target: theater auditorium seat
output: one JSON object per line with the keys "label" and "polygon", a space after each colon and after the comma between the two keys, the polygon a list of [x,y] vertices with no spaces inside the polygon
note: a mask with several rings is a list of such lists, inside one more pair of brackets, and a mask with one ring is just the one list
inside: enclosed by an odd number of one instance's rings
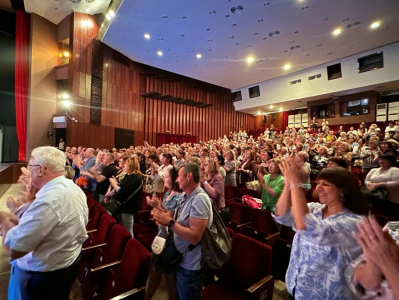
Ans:
{"label": "theater auditorium seat", "polygon": [[112,227],[110,234],[110,237],[107,243],[101,245],[89,247],[82,249],[82,253],[89,252],[94,252],[93,257],[88,265],[84,276],[81,282],[81,286],[82,296],[84,300],[92,299],[95,292],[100,284],[104,282],[106,274],[100,274],[98,273],[94,276],[92,276],[92,269],[105,264],[117,261],[121,259],[124,252],[125,247],[128,241],[131,237],[130,233],[122,226],[117,224]]}
{"label": "theater auditorium seat", "polygon": [[90,230],[97,229],[102,214],[106,214],[107,213],[105,208],[103,206],[99,205],[95,205],[94,208],[93,212],[92,217],[89,221],[86,227],[86,230]]}
{"label": "theater auditorium seat", "polygon": [[273,251],[272,270],[272,274],[275,279],[280,280],[285,282],[286,271],[287,271],[289,263],[291,251],[291,244],[290,242],[280,238],[276,238],[273,244]]}
{"label": "theater auditorium seat", "polygon": [[253,209],[251,215],[251,223],[247,225],[241,227],[238,231],[240,233],[257,240],[261,242],[266,243],[272,245],[273,241],[279,234],[279,230],[276,223],[271,215],[270,211],[258,209]]}
{"label": "theater auditorium seat", "polygon": [[235,234],[233,242],[231,255],[228,262],[222,268],[218,274],[218,281],[214,284],[208,286],[203,289],[202,296],[202,300],[228,300],[232,299],[236,300],[257,299],[271,300],[273,296],[274,284],[274,280],[271,274],[272,249],[267,245],[255,240],[240,234]]}
{"label": "theater auditorium seat", "polygon": [[229,200],[235,198],[239,198],[240,190],[240,188],[238,187],[226,185],[225,188],[225,199]]}
{"label": "theater auditorium seat", "polygon": [[241,188],[239,193],[239,197],[241,200],[244,195],[248,195],[255,198],[260,199],[261,199],[261,193],[258,192],[258,191],[245,188]]}
{"label": "theater auditorium seat", "polygon": [[150,253],[135,239],[130,239],[127,244],[121,261],[94,269],[91,271],[94,273],[107,269],[109,270],[105,282],[99,287],[97,300],[122,299],[143,299],[144,297],[146,280],[149,273],[151,257]]}
{"label": "theater auditorium seat", "polygon": [[229,207],[230,209],[231,214],[231,218],[226,225],[228,227],[232,229],[235,233],[239,232],[240,227],[244,226],[249,224],[251,220],[251,214],[252,208],[249,206],[242,204],[234,202],[231,202]]}

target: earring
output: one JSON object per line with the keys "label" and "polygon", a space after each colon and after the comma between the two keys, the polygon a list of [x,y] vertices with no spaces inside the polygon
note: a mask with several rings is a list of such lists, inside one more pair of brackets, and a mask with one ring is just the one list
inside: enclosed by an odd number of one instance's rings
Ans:
{"label": "earring", "polygon": [[345,198],[343,194],[341,194],[340,197],[341,202],[345,202]]}

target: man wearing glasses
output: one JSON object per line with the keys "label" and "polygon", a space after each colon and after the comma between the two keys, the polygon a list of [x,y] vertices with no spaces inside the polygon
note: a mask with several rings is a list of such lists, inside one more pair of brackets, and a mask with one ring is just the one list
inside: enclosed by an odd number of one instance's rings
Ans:
{"label": "man wearing glasses", "polygon": [[16,225],[0,213],[1,228],[5,246],[9,252],[11,265],[12,265],[8,296],[8,300],[25,299],[68,299],[71,286],[76,276],[81,248],[87,236],[85,227],[88,221],[88,210],[85,196],[78,186],[64,176],[66,157],[64,153],[54,147],[40,147],[33,150],[28,166],[32,185],[39,189],[31,205]]}

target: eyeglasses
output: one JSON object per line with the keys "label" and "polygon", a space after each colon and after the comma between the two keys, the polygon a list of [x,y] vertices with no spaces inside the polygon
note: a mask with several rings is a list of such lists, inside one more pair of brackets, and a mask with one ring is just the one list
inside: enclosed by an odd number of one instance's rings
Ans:
{"label": "eyeglasses", "polygon": [[39,166],[39,167],[42,165],[34,165],[28,164],[27,167],[28,170],[32,169],[29,167],[35,167]]}

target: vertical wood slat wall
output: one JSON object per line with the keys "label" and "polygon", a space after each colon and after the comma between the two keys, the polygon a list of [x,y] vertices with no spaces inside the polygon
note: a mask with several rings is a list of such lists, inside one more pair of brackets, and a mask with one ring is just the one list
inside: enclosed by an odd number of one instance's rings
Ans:
{"label": "vertical wood slat wall", "polygon": [[[94,17],[86,14],[75,13],[71,21],[73,25],[70,44],[72,56],[69,68],[69,84],[73,99],[74,105],[70,112],[79,122],[68,122],[67,135],[67,144],[76,146],[80,145],[84,146],[110,148],[114,147],[114,134],[115,128],[123,128],[135,131],[135,145],[142,145],[145,140],[151,145],[156,145],[156,133],[164,133],[168,130],[172,134],[190,134],[197,137],[197,141],[206,141],[243,128],[248,129],[255,129],[255,118],[251,115],[235,111],[230,91],[226,89],[223,93],[215,94],[198,89],[189,87],[190,83],[195,83],[195,80],[187,79],[176,82],[170,82],[148,77],[142,73],[152,72],[154,68],[131,61],[129,67],[114,60],[113,55],[113,50],[104,44],[103,61],[103,76],[101,118],[101,125],[90,124],[90,102],[92,51],[92,41],[98,30]],[[142,93],[155,92],[212,104],[209,108],[200,108],[148,98],[140,97]],[[92,21],[93,27],[82,26],[82,21]]]}

